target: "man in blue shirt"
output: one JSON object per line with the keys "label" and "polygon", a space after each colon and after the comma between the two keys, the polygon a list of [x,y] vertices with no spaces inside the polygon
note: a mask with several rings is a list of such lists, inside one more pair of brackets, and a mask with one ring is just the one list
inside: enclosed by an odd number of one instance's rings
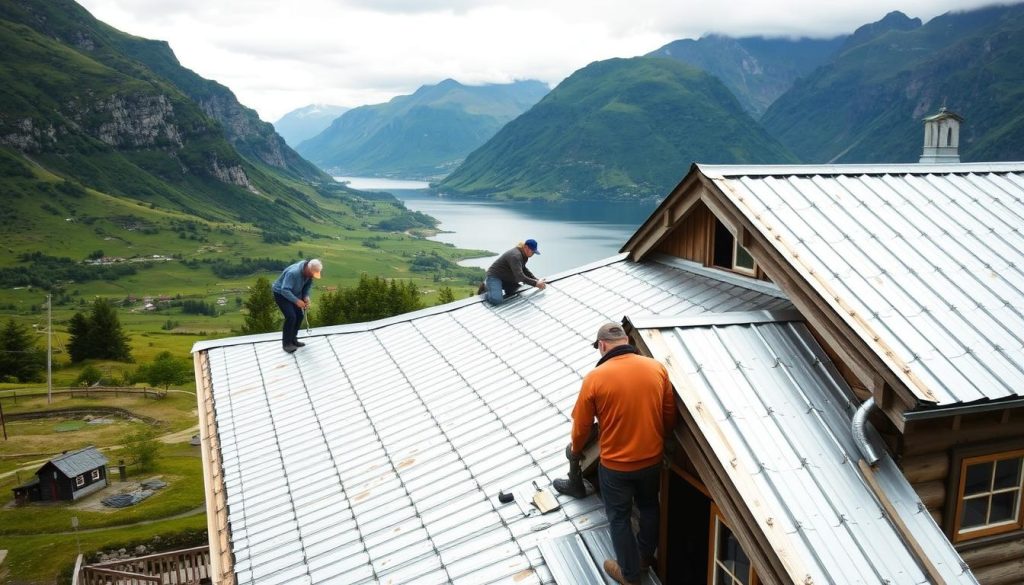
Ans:
{"label": "man in blue shirt", "polygon": [[303,318],[303,313],[310,305],[309,293],[312,285],[312,279],[321,279],[322,262],[318,259],[300,261],[288,266],[272,284],[272,291],[276,302],[284,316],[283,334],[282,341],[284,351],[292,353],[305,344],[297,340],[298,329]]}

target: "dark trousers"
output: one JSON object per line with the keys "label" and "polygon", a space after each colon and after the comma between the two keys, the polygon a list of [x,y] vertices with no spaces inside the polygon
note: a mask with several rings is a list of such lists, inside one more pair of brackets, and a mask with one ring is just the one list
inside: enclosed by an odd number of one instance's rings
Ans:
{"label": "dark trousers", "polygon": [[300,325],[303,318],[303,310],[283,296],[278,293],[274,293],[274,299],[283,314],[284,318],[282,341],[283,346],[294,345],[297,343],[297,336]]}
{"label": "dark trousers", "polygon": [[[623,576],[628,582],[640,581],[640,554],[652,557],[657,546],[659,530],[659,498],[661,463],[631,472],[614,471],[599,464],[599,482],[608,520],[614,550]],[[631,526],[631,515],[634,501],[638,510],[639,532],[635,538]]]}

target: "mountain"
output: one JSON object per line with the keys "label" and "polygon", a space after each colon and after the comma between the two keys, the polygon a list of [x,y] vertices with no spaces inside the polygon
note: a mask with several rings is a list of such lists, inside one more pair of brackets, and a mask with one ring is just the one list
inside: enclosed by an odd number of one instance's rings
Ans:
{"label": "mountain", "polygon": [[665,196],[692,161],[724,163],[789,163],[797,160],[750,117],[721,82],[709,74],[672,59],[639,57],[595,62],[572,74],[529,111],[508,124],[435,188],[443,193],[515,199],[649,199]]}
{"label": "mountain", "polygon": [[766,109],[798,79],[827,62],[846,40],[846,36],[823,39],[800,38],[796,39],[756,37],[733,38],[721,35],[706,35],[697,40],[687,39],[674,41],[648,54],[652,56],[673,58],[703,70],[719,78],[732,92],[745,110],[756,118],[762,115]]}
{"label": "mountain", "polygon": [[328,127],[336,118],[349,109],[348,107],[322,104],[312,104],[289,112],[272,124],[278,133],[293,148],[302,142],[318,134]]}
{"label": "mountain", "polygon": [[917,162],[922,150],[922,118],[938,111],[944,105],[966,119],[961,128],[960,152],[962,161],[1024,160],[1024,4],[942,14],[923,25],[896,12],[881,22],[903,24],[898,28],[861,27],[830,62],[797,83],[768,109],[761,120],[764,127],[806,162]]}
{"label": "mountain", "polygon": [[327,182],[331,179],[293,151],[254,111],[239,104],[229,89],[181,67],[167,43],[127,35],[101,22],[71,0],[28,0],[0,3],[0,131],[0,147],[6,147],[5,160],[31,160],[31,166],[65,180],[77,194],[86,188],[211,220],[235,220],[255,224],[267,232],[284,233],[300,231],[303,218],[325,218],[330,215],[314,201],[315,192],[307,185]]}
{"label": "mountain", "polygon": [[529,108],[548,92],[547,85],[537,81],[521,81],[509,84],[470,86],[448,79],[436,85],[424,86],[411,95],[399,96],[384,104],[357,107],[344,113],[320,134],[300,144],[298,150],[302,155],[333,174],[433,179],[444,176],[459,164],[467,154],[488,140],[503,126]]}

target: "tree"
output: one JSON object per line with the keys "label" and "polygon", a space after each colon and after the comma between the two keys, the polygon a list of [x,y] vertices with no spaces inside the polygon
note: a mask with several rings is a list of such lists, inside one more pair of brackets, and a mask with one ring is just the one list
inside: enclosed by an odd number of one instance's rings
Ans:
{"label": "tree", "polygon": [[316,321],[317,325],[331,325],[376,320],[423,308],[418,289],[414,283],[395,280],[388,281],[379,277],[370,277],[363,273],[357,286],[353,288],[340,290],[336,293],[328,293],[322,296],[318,302]]}
{"label": "tree", "polygon": [[115,310],[107,299],[99,298],[93,304],[92,311],[88,317],[76,312],[68,324],[69,336],[68,350],[73,363],[87,359],[106,359],[124,361],[131,361],[130,347],[127,338],[122,329]]}
{"label": "tree", "polygon": [[102,374],[98,368],[90,364],[84,368],[76,379],[75,384],[79,386],[91,386],[100,382],[102,378]]}
{"label": "tree", "polygon": [[156,435],[156,431],[150,427],[144,427],[136,431],[127,433],[122,439],[123,449],[128,459],[137,465],[139,471],[144,472],[150,470],[157,459],[161,446]]}
{"label": "tree", "polygon": [[253,286],[248,297],[242,304],[247,311],[242,328],[242,332],[247,334],[272,332],[278,330],[281,325],[281,319],[278,315],[278,308],[273,297],[269,280],[264,277],[259,277]]}
{"label": "tree", "polygon": [[88,319],[81,313],[75,313],[70,320],[68,324],[69,339],[67,349],[70,355],[71,361],[77,363],[89,358],[91,354],[91,349],[89,345],[89,326]]}
{"label": "tree", "polygon": [[10,378],[19,382],[27,382],[41,380],[46,357],[45,352],[37,347],[32,333],[27,326],[17,323],[13,319],[9,319],[4,327],[0,328],[0,379]]}
{"label": "tree", "polygon": [[438,304],[444,304],[456,301],[455,300],[454,293],[450,287],[444,286],[439,290],[438,299]]}
{"label": "tree", "polygon": [[176,358],[167,350],[157,355],[152,363],[141,368],[142,372],[138,373],[136,377],[140,377],[152,386],[168,389],[173,385],[181,385],[186,383],[190,380],[191,366],[187,360]]}

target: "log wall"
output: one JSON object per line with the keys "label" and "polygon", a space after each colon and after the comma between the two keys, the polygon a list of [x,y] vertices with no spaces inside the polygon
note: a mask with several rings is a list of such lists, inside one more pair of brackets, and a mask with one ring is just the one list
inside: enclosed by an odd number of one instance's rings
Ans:
{"label": "log wall", "polygon": [[[902,471],[940,527],[951,537],[952,511],[955,507],[957,488],[951,484],[959,469],[953,469],[954,450],[962,447],[991,445],[991,453],[1007,450],[1000,442],[1024,437],[1024,413],[1008,411],[993,412],[908,423],[898,457]],[[959,543],[957,548],[982,585],[1004,585],[1024,583],[1024,535],[1008,536]]]}

